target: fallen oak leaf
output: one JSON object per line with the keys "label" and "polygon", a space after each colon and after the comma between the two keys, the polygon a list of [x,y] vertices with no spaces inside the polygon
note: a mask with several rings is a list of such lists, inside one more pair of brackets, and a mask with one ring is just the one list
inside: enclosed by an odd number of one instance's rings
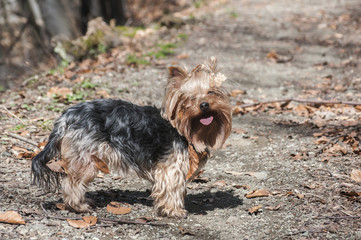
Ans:
{"label": "fallen oak leaf", "polygon": [[91,226],[92,226],[96,225],[97,221],[97,217],[93,216],[83,216],[83,220]]}
{"label": "fallen oak leaf", "polygon": [[193,236],[196,235],[192,232],[188,230],[187,230],[184,228],[180,226],[179,229],[181,234],[184,235],[188,235]]}
{"label": "fallen oak leaf", "polygon": [[234,188],[241,189],[246,189],[250,190],[252,188],[250,186],[246,185],[233,185]]}
{"label": "fallen oak leaf", "polygon": [[282,203],[277,204],[279,205],[273,206],[269,206],[265,207],[267,210],[276,211],[280,209],[282,205]]}
{"label": "fallen oak leaf", "polygon": [[111,203],[107,205],[106,210],[111,213],[118,215],[122,215],[127,214],[131,212],[131,208],[127,207],[123,207],[122,208],[121,203],[117,202],[111,202]]}
{"label": "fallen oak leaf", "polygon": [[261,209],[262,207],[262,205],[257,205],[259,206],[255,206],[248,209],[249,214],[252,214],[250,215],[258,213]]}
{"label": "fallen oak leaf", "polygon": [[83,220],[76,220],[70,219],[66,219],[66,220],[70,226],[74,227],[75,228],[86,228],[91,226],[91,225]]}
{"label": "fallen oak leaf", "polygon": [[18,212],[14,211],[6,211],[8,212],[0,213],[0,222],[15,224],[25,224],[25,222],[22,217]]}
{"label": "fallen oak leaf", "polygon": [[330,139],[324,136],[321,137],[313,142],[317,143],[315,144],[324,144],[329,142],[330,140]]}
{"label": "fallen oak leaf", "polygon": [[243,90],[235,89],[236,90],[232,90],[230,93],[230,94],[232,97],[236,97],[238,95],[243,95],[247,93],[247,92]]}
{"label": "fallen oak leaf", "polygon": [[351,179],[357,182],[357,183],[361,183],[361,171],[356,169],[354,169],[352,170],[350,176],[351,174]]}
{"label": "fallen oak leaf", "polygon": [[256,190],[246,194],[245,195],[246,198],[263,197],[266,197],[272,194],[269,190],[265,189],[259,189],[261,190]]}
{"label": "fallen oak leaf", "polygon": [[64,203],[56,203],[56,208],[58,208],[60,210],[65,210],[66,208]]}

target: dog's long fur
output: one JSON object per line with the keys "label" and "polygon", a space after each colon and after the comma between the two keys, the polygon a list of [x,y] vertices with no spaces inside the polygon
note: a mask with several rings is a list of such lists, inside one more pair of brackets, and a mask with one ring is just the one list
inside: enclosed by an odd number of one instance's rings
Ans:
{"label": "dog's long fur", "polygon": [[60,156],[65,162],[66,175],[62,181],[64,201],[69,209],[80,212],[90,211],[90,207],[84,197],[87,185],[96,177],[98,170],[94,158],[100,159],[106,163],[112,171],[124,175],[131,171],[153,183],[152,195],[157,212],[165,216],[181,218],[187,216],[184,207],[184,200],[186,193],[186,177],[189,170],[189,157],[188,148],[192,147],[197,153],[208,152],[208,148],[215,149],[221,147],[230,133],[231,125],[231,110],[228,98],[223,89],[213,84],[216,72],[216,61],[213,59],[205,65],[199,65],[189,74],[185,69],[173,67],[169,68],[169,78],[165,96],[162,106],[162,112],[153,106],[138,106],[122,100],[96,100],[78,104],[68,109],[56,121],[47,145],[32,161],[32,172],[34,183],[47,188],[60,183],[59,175],[49,169],[46,165],[53,157]]}

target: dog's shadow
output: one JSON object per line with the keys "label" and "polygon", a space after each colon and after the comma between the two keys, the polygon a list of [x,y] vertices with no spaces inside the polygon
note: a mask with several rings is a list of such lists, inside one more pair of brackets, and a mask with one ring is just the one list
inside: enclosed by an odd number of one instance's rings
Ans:
{"label": "dog's shadow", "polygon": [[[200,193],[190,194],[186,196],[185,206],[186,204],[186,209],[189,213],[199,215],[206,215],[208,211],[212,211],[216,209],[224,209],[235,208],[243,204],[243,200],[236,196],[235,196],[233,191],[222,191],[212,192],[208,190]],[[103,208],[112,201],[116,201],[129,204],[131,205],[136,204],[141,204],[147,206],[153,206],[153,201],[150,197],[150,192],[148,191],[110,190],[107,191],[102,190],[98,191],[88,192],[85,196],[94,201],[95,208]]]}

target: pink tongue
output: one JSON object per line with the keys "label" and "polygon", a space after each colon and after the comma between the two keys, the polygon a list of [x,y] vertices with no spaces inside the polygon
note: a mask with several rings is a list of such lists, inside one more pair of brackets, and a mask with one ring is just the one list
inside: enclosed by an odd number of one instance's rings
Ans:
{"label": "pink tongue", "polygon": [[209,125],[213,120],[213,116],[211,116],[207,118],[200,119],[200,122],[204,125]]}

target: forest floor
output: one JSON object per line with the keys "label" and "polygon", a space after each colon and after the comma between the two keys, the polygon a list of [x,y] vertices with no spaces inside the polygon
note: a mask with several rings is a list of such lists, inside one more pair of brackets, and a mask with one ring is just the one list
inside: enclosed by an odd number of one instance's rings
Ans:
{"label": "forest floor", "polygon": [[[18,212],[26,222],[21,225],[0,223],[0,239],[361,239],[361,107],[352,103],[361,101],[361,5],[359,0],[339,1],[235,0],[226,1],[190,24],[162,32],[162,39],[179,38],[173,55],[149,63],[138,60],[126,65],[124,52],[119,48],[99,56],[94,60],[87,60],[50,73],[36,76],[24,82],[24,86],[6,91],[0,98],[1,135],[0,176],[0,213],[12,210]],[[46,141],[54,121],[64,109],[80,101],[108,97],[125,99],[138,104],[160,106],[167,76],[167,66],[179,64],[193,67],[211,56],[216,56],[228,80],[224,84],[231,94],[231,101],[234,109],[233,130],[223,149],[215,152],[197,181],[189,183],[186,205],[189,214],[186,219],[176,220],[156,216],[147,190],[151,186],[142,179],[126,179],[100,174],[90,186],[87,195],[97,203],[92,215],[98,217],[98,224],[79,230],[69,225],[66,219],[76,219],[89,214],[76,214],[61,209],[62,197],[60,193],[47,193],[30,183],[30,158],[37,149],[34,145]],[[112,201],[117,201],[131,208],[131,212],[120,216],[107,212],[106,207]],[[99,219],[133,220],[136,224],[122,224]],[[266,104],[241,107],[258,101],[274,101]],[[344,104],[321,104],[326,100],[348,102]],[[260,190],[262,197],[250,197],[249,192]],[[34,142],[33,144],[20,140],[17,135]],[[297,101],[275,101],[279,99],[291,99]],[[148,223],[162,223],[167,225],[157,226]],[[310,102],[299,102],[306,99]]]}

